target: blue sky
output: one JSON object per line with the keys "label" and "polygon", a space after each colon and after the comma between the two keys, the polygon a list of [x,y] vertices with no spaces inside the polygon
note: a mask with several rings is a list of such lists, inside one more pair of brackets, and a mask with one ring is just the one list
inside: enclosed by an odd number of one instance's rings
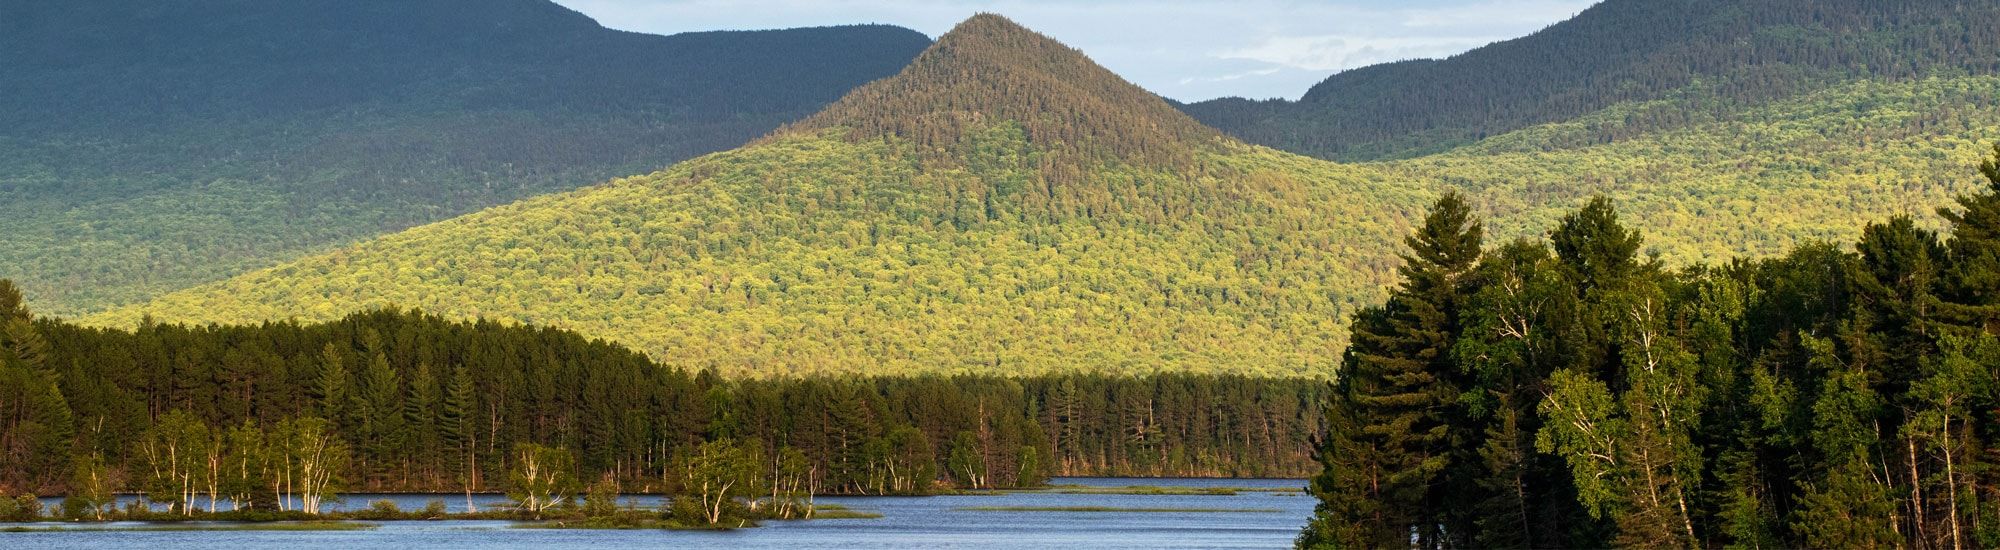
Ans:
{"label": "blue sky", "polygon": [[1400,59],[1447,56],[1491,42],[1525,35],[1576,14],[1597,0],[1152,0],[555,0],[611,28],[659,34],[706,30],[779,28],[879,22],[907,27],[935,37],[978,11],[999,13],[1077,48],[1124,77],[1164,96],[1188,102],[1225,96],[1296,98],[1313,84],[1338,71]]}

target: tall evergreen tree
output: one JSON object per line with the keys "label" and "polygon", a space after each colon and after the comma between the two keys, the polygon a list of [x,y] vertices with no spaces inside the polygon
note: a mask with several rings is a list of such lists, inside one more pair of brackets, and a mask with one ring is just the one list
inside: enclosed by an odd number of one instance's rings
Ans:
{"label": "tall evergreen tree", "polygon": [[364,474],[369,482],[385,482],[398,470],[399,462],[406,450],[403,444],[403,410],[400,405],[405,394],[400,375],[389,363],[384,353],[374,352],[362,376],[362,383],[355,397],[354,411],[360,426]]}
{"label": "tall evergreen tree", "polygon": [[1984,161],[1980,167],[1989,184],[1979,192],[1957,198],[1958,209],[1943,208],[1938,211],[1951,225],[1951,236],[1946,245],[1949,262],[1945,276],[1950,314],[1959,322],[1969,327],[1991,334],[2000,334],[2000,144],[1994,144],[1994,156]]}
{"label": "tall evergreen tree", "polygon": [[446,452],[445,466],[448,471],[459,473],[458,483],[469,493],[474,490],[472,470],[476,465],[474,458],[476,438],[473,423],[476,406],[472,380],[468,369],[461,365],[453,368],[445,390],[444,398],[439,414],[438,423],[440,443]]}
{"label": "tall evergreen tree", "polygon": [[[1464,415],[1459,399],[1467,374],[1454,363],[1450,349],[1461,333],[1460,309],[1477,289],[1472,276],[1481,254],[1483,230],[1462,195],[1449,191],[1438,200],[1417,232],[1405,240],[1409,250],[1403,256],[1402,283],[1372,323],[1355,323],[1352,338],[1354,348],[1340,375],[1348,404],[1338,410],[1354,415],[1353,443],[1341,442],[1340,446],[1362,445],[1373,449],[1372,458],[1380,463],[1361,466],[1361,470],[1380,472],[1381,478],[1369,480],[1371,497],[1379,501],[1372,523],[1376,531],[1361,536],[1359,542],[1386,544],[1415,539],[1424,548],[1467,545],[1469,533],[1447,502],[1458,491],[1446,479],[1453,462],[1469,458],[1462,436],[1452,430]],[[1362,518],[1322,518],[1332,523]]]}
{"label": "tall evergreen tree", "polygon": [[442,398],[438,381],[429,363],[419,363],[412,375],[407,386],[401,412],[403,425],[401,440],[406,447],[406,457],[411,461],[411,467],[404,470],[416,470],[421,482],[434,486],[438,480],[434,477],[439,466],[441,442],[437,430],[437,421]]}

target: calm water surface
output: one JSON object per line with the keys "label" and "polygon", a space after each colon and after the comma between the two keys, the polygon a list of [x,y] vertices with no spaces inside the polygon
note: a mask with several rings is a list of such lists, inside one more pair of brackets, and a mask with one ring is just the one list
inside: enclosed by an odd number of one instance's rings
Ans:
{"label": "calm water surface", "polygon": [[[284,532],[279,531],[71,532],[0,533],[0,548],[187,547],[445,549],[537,547],[594,549],[662,547],[685,548],[978,548],[983,550],[1027,548],[1287,548],[1312,511],[1313,498],[1296,493],[1240,492],[1234,496],[1102,495],[1031,493],[967,496],[901,497],[822,497],[817,501],[883,514],[877,519],[764,522],[764,527],[723,532],[640,530],[566,530],[518,529],[503,521],[437,521],[383,522],[378,529],[357,531]],[[1070,478],[1058,478],[1052,483],[1096,486],[1249,487],[1291,492],[1304,487],[1301,480]],[[1233,509],[1256,512],[1028,512],[967,510],[993,506]],[[358,509],[379,498],[395,500],[403,509],[421,509],[427,501],[442,497],[453,511],[466,507],[463,495],[350,495],[344,505]],[[505,502],[497,495],[474,495],[475,503],[484,508]],[[636,497],[642,505],[657,505],[658,498]]]}

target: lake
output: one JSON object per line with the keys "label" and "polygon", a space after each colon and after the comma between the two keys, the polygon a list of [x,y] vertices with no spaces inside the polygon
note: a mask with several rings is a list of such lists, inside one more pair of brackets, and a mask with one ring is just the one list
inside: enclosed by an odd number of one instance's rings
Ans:
{"label": "lake", "polygon": [[[378,529],[350,531],[118,531],[0,533],[0,545],[8,548],[201,547],[381,548],[394,550],[537,547],[594,549],[671,546],[677,548],[977,548],[983,550],[1039,548],[1287,548],[1313,511],[1314,499],[1304,494],[1245,491],[1232,495],[1121,495],[1038,492],[922,497],[820,497],[817,502],[882,514],[882,518],[802,521],[767,521],[763,527],[728,531],[601,530],[517,529],[505,521],[428,521],[382,522]],[[1297,479],[1057,478],[1052,484],[1092,486],[1227,487],[1296,492],[1305,485]],[[420,509],[430,500],[442,498],[453,511],[465,508],[464,495],[348,495],[344,506],[357,509],[384,497],[407,509]],[[978,510],[1022,507],[1086,507],[1229,510],[1189,512],[1098,512]],[[474,495],[475,503],[483,508],[504,505],[506,499],[497,495]],[[657,505],[660,497],[630,497],[643,505]]]}

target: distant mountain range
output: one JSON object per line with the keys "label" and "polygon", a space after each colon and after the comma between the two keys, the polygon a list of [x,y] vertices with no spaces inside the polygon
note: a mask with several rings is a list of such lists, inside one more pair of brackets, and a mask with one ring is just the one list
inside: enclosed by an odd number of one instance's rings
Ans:
{"label": "distant mountain range", "polygon": [[[503,174],[534,158],[547,185],[423,194],[430,180],[389,178],[406,147],[310,146],[315,162],[265,165],[270,153],[224,155],[244,177],[95,210],[16,208],[64,231],[0,233],[0,244],[41,261],[9,276],[59,297],[87,323],[127,326],[148,317],[163,321],[331,320],[361,308],[394,304],[454,317],[485,317],[562,326],[634,346],[668,365],[743,374],[954,372],[1185,371],[1325,376],[1337,362],[1351,312],[1380,300],[1414,216],[1442,188],[1467,190],[1496,242],[1545,233],[1554,219],[1595,195],[1609,195],[1646,238],[1645,252],[1676,266],[1781,252],[1808,240],[1851,241],[1864,222],[1907,213],[1935,227],[1934,209],[1979,181],[1970,168],[2000,132],[2000,80],[1967,45],[1992,38],[1951,37],[1994,17],[2000,6],[1937,2],[1821,13],[1828,2],[1681,2],[1673,13],[1636,0],[1613,0],[1539,34],[1439,61],[1398,64],[1336,77],[1303,102],[1262,104],[1304,114],[1262,119],[1276,135],[1340,141],[1389,159],[1341,164],[1245,143],[1229,136],[1259,136],[1193,104],[1195,118],[1094,64],[1084,54],[992,14],[973,17],[910,58],[893,76],[859,86],[737,149],[687,160],[655,172],[537,197],[367,239],[369,231],[444,217],[480,202],[565,188],[547,175],[616,169],[617,163],[585,164],[639,118],[571,106],[521,116],[502,146],[424,161]],[[128,232],[123,250],[73,235],[127,226],[122,211],[168,220],[199,248]],[[288,165],[374,175],[352,186],[276,185]],[[487,135],[380,123],[377,133],[437,147]],[[92,180],[51,176],[9,191],[50,202]],[[1352,95],[1366,75],[1444,68]],[[491,121],[493,112],[441,106],[439,120]],[[1791,25],[1758,23],[1785,4],[1802,10]],[[371,111],[340,121],[433,120]],[[516,96],[468,90],[437,102]],[[158,251],[143,262],[89,251]],[[517,106],[578,98],[555,92],[540,100],[492,100]],[[279,229],[341,227],[310,240]],[[1437,102],[1428,110],[1396,106],[1396,96]],[[45,158],[15,166],[80,170]],[[126,287],[66,284],[95,278],[122,280]],[[230,252],[211,265],[192,251]],[[324,125],[324,109],[294,119]],[[92,141],[34,138],[75,148]],[[156,166],[201,167],[159,156]],[[1342,156],[1273,140],[1306,153]]]}
{"label": "distant mountain range", "polygon": [[[2000,6],[1989,0],[1606,0],[1569,19],[1530,36],[1499,42],[1445,59],[1390,63],[1339,73],[1314,86],[1299,101],[1220,99],[1185,106],[1197,119],[1248,141],[1325,159],[1349,161],[1403,158],[1438,153],[1524,128],[1572,119],[1625,103],[1698,95],[1701,101],[1685,103],[1682,117],[1651,121],[1648,128],[1669,128],[1860,79],[1907,80],[1935,75],[2000,74]],[[1630,127],[1591,136],[1603,142],[1632,136]]]}
{"label": "distant mountain range", "polygon": [[[956,27],[896,76],[864,86],[821,112],[742,149],[688,161],[660,172],[500,207],[179,293],[97,319],[122,325],[148,313],[164,320],[231,320],[333,316],[370,304],[397,303],[454,316],[488,316],[566,326],[634,345],[673,366],[761,374],[932,371],[1031,373],[1083,368],[1257,372],[1296,376],[1331,363],[1345,311],[1391,268],[1381,250],[1396,239],[1404,211],[1422,195],[1343,172],[1337,166],[1253,148],[1223,137],[1069,48],[997,16],[982,14]],[[1375,252],[1342,259],[1348,246]],[[1401,196],[1385,209],[1381,196]]]}
{"label": "distant mountain range", "polygon": [[1397,249],[1422,205],[1447,185],[1472,191],[1498,238],[1540,234],[1552,219],[1597,193],[1617,197],[1648,238],[1648,250],[1677,265],[1773,252],[1808,238],[1849,239],[1864,220],[1945,202],[1978,154],[1977,136],[2000,129],[1999,80],[1977,76],[1854,84],[1685,124],[1646,128],[1612,144],[1574,137],[1681,110],[1687,96],[1624,104],[1562,123],[1532,127],[1445,154],[1395,162],[1336,164],[1245,144],[1197,122],[1069,48],[995,15],[981,15],[956,27],[895,76],[860,87],[822,111],[737,150],[683,162],[660,172],[521,202],[387,236],[89,318],[90,322],[123,325],[142,319],[242,322],[277,318],[330,319],[359,308],[395,304],[458,317],[484,316],[564,326],[632,345],[670,365],[738,374],[957,372],[1016,374],[1078,369],[1123,372],[1186,371],[1281,375],[1328,375],[1346,341],[1341,325],[1358,306],[1378,301],[1399,262]]}
{"label": "distant mountain range", "polygon": [[524,198],[654,169],[697,155],[736,146],[816,110],[862,83],[893,74],[930,43],[922,34],[897,27],[871,26],[653,36],[605,29],[588,18],[544,0],[180,0],[165,2],[77,1],[0,4],[0,276],[38,283],[30,293],[48,312],[75,313],[130,302],[353,240]]}

